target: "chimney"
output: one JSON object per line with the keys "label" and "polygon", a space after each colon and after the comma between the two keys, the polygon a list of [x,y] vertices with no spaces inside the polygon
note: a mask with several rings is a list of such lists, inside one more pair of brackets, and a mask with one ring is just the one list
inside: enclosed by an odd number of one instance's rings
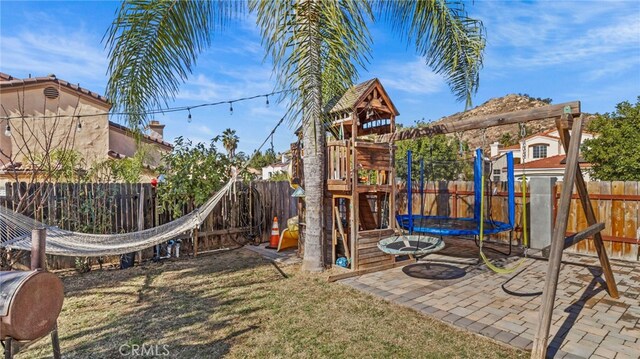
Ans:
{"label": "chimney", "polygon": [[495,142],[490,145],[490,156],[493,157],[497,156],[499,154],[499,150],[500,146],[499,142]]}
{"label": "chimney", "polygon": [[149,130],[150,131],[149,136],[155,139],[162,141],[163,139],[163,133],[165,125],[156,120],[151,120],[148,126]]}

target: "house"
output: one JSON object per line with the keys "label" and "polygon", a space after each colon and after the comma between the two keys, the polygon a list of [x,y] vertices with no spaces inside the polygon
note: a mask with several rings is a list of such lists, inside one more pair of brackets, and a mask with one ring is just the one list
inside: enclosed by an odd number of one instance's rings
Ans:
{"label": "house", "polygon": [[[541,133],[528,136],[518,144],[503,148],[498,142],[491,144],[491,157],[494,162],[491,176],[494,181],[498,180],[502,181],[506,181],[506,159],[503,155],[509,152],[513,152],[515,165],[514,170],[516,179],[521,178],[525,173],[527,177],[536,176],[541,176],[556,177],[558,181],[561,181],[564,175],[565,153],[559,134],[557,130],[551,130]],[[587,181],[589,177],[588,170],[591,166],[587,163],[581,162],[580,166]],[[594,138],[594,134],[583,131],[581,141]],[[523,147],[526,147],[524,159],[523,156]]]}
{"label": "house", "polygon": [[290,159],[283,153],[280,161],[269,165],[262,168],[262,180],[268,180],[275,174],[284,172],[289,174],[289,169]]}
{"label": "house", "polygon": [[[557,181],[562,181],[566,163],[566,155],[562,154],[531,161],[526,163],[522,163],[514,165],[514,170],[515,178],[518,179],[524,175],[528,178],[536,176],[555,177]],[[580,160],[579,165],[584,177],[585,181],[590,181],[589,170],[592,166],[591,164]]]}
{"label": "house", "polygon": [[2,109],[0,116],[0,182],[32,177],[35,172],[42,171],[41,161],[43,157],[50,158],[58,151],[74,151],[81,157],[84,170],[108,160],[118,160],[133,156],[142,145],[145,149],[143,180],[147,181],[156,176],[154,170],[159,165],[162,155],[172,150],[172,145],[164,140],[163,135],[164,125],[152,120],[145,134],[137,134],[127,127],[111,121],[108,113],[112,106],[105,97],[80,86],[58,78],[54,75],[19,79],[0,72],[0,102]]}

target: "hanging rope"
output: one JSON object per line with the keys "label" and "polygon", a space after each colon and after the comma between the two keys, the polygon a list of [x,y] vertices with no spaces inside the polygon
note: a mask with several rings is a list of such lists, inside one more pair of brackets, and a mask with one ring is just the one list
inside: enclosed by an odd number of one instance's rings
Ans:
{"label": "hanging rope", "polygon": [[500,274],[508,274],[513,272],[519,268],[523,264],[527,257],[521,259],[516,265],[511,268],[505,268],[499,267],[493,264],[487,257],[483,251],[484,233],[484,197],[485,183],[484,164],[481,168],[481,196],[480,213],[480,217],[479,250],[480,255],[484,263],[493,271]]}
{"label": "hanging rope", "polygon": [[523,167],[523,172],[521,184],[522,202],[522,215],[523,237],[523,245],[525,248],[525,255],[529,244],[528,238],[527,223],[527,214],[526,195],[527,191],[526,176],[526,128],[524,123],[520,123],[520,134],[522,142],[521,155]]}

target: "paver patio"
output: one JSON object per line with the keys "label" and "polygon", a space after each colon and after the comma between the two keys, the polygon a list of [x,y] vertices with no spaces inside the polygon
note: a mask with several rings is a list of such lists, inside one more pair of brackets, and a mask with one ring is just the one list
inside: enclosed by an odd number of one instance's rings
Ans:
{"label": "paver patio", "polygon": [[[508,294],[501,286],[515,274],[499,275],[491,271],[477,259],[477,249],[471,240],[446,238],[447,248],[441,252],[430,255],[414,264],[342,280],[341,283],[399,304],[410,307],[423,314],[438,318],[453,325],[516,347],[528,350],[532,347],[541,299],[539,295],[530,295],[542,290],[548,262],[542,260],[526,259],[520,268],[524,271],[504,285],[506,290],[516,294]],[[620,261],[611,262],[620,294],[620,299],[613,299],[607,295],[597,258],[564,254],[560,275],[549,341],[548,357],[557,358],[605,358],[609,359],[640,358],[640,264]],[[517,259],[511,259],[507,266],[512,266]],[[491,255],[493,259],[504,257],[500,255]]]}

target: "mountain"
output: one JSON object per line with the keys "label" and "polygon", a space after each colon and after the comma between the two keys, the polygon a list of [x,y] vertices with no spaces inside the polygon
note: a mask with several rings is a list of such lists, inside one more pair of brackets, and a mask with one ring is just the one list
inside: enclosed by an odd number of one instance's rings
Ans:
{"label": "mountain", "polygon": [[[549,104],[526,95],[510,94],[505,96],[497,98],[493,98],[478,106],[463,113],[458,113],[451,116],[461,115],[461,120],[477,116],[504,113],[541,107]],[[485,134],[485,139],[483,145],[483,130],[470,130],[461,134],[462,141],[467,141],[471,149],[482,147],[485,151],[489,151],[489,147],[491,143],[498,141],[503,137],[505,133],[509,134],[511,138],[511,144],[517,143],[520,138],[520,130],[518,124],[487,128]],[[526,125],[528,135],[543,132],[551,129],[555,129],[555,124],[553,120],[530,121]],[[450,119],[442,119],[428,123],[428,125],[435,125],[445,123],[451,121]],[[585,125],[587,124],[592,116],[587,115]],[[447,136],[455,136],[453,133]]]}

